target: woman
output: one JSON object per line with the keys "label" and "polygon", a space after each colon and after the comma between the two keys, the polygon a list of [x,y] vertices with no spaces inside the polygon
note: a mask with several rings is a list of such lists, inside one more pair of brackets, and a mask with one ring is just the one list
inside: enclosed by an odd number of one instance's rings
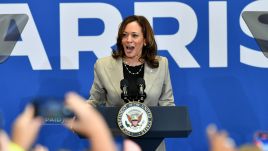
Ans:
{"label": "woman", "polygon": [[[145,91],[148,97],[144,100],[144,104],[148,106],[175,106],[174,101],[168,66],[168,60],[164,57],[157,56],[157,46],[152,29],[147,19],[142,16],[137,16],[130,16],[124,19],[119,28],[117,40],[117,50],[112,52],[112,56],[98,59],[94,67],[94,81],[90,93],[89,103],[96,106],[103,104],[106,106],[121,106],[125,103],[121,98],[122,91],[120,88],[120,81],[125,78],[129,83],[128,94],[131,100],[135,100],[138,92],[138,88],[136,85],[136,81],[140,78],[144,78],[146,86]],[[156,150],[165,150],[165,146],[163,142]]]}
{"label": "woman", "polygon": [[144,78],[146,86],[145,91],[147,97],[144,102],[147,106],[175,106],[174,101],[168,66],[168,60],[164,57],[157,56],[157,46],[152,29],[147,19],[142,16],[137,16],[133,15],[126,18],[121,24],[118,32],[117,43],[117,50],[112,52],[112,56],[99,59],[97,61],[94,68],[94,81],[91,89],[89,102],[94,105],[104,104],[107,106],[121,106],[125,103],[121,98],[122,91],[120,88],[120,81],[126,78],[129,82],[129,90],[130,96],[134,96],[137,91],[136,80],[139,78]]}

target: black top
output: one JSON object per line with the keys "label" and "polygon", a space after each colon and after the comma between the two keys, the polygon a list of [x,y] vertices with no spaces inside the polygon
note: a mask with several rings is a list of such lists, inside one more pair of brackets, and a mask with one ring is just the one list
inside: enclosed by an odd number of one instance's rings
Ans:
{"label": "black top", "polygon": [[129,97],[131,98],[130,101],[132,101],[134,99],[136,102],[138,99],[138,88],[136,84],[138,82],[136,82],[138,78],[143,78],[144,76],[144,64],[143,64],[136,66],[130,66],[124,63],[123,62],[123,67],[124,79],[125,79],[129,82],[128,93]]}

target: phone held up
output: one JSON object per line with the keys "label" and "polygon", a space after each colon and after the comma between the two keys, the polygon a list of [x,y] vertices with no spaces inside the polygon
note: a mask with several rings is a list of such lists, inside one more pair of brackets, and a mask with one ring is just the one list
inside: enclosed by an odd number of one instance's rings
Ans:
{"label": "phone held up", "polygon": [[74,113],[67,107],[65,105],[63,99],[56,98],[40,97],[41,98],[36,98],[31,101],[35,109],[35,116],[40,116],[44,118],[45,124],[60,124],[64,123],[64,119],[68,118],[72,118],[74,117]]}

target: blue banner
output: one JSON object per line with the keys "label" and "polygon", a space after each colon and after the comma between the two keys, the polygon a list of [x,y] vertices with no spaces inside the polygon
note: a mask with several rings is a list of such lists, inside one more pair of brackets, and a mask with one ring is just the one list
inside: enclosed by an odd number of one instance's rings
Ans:
{"label": "blue banner", "polygon": [[[87,98],[93,81],[94,64],[97,58],[110,55],[116,41],[117,32],[120,22],[127,16],[135,14],[145,16],[150,22],[154,30],[159,50],[157,54],[168,57],[171,77],[176,106],[188,106],[193,130],[189,137],[181,139],[175,138],[166,139],[168,151],[206,151],[208,147],[205,130],[208,123],[215,123],[221,128],[226,129],[238,145],[252,142],[254,132],[258,130],[267,130],[268,124],[267,110],[268,102],[266,97],[268,88],[268,59],[263,55],[241,17],[241,12],[248,10],[262,11],[268,10],[268,0],[218,1],[207,0],[191,1],[182,0],[170,1],[159,0],[149,1],[117,0],[113,1],[105,0],[94,1],[86,0],[75,1],[71,0],[0,0],[0,14],[27,14],[29,19],[10,57],[0,65],[0,105],[5,122],[5,129],[10,132],[13,121],[33,96],[48,96],[63,97],[66,92],[74,91]],[[41,131],[38,142],[47,146],[52,150],[63,148],[71,150],[83,150],[88,142],[80,139],[61,125],[44,125]]]}

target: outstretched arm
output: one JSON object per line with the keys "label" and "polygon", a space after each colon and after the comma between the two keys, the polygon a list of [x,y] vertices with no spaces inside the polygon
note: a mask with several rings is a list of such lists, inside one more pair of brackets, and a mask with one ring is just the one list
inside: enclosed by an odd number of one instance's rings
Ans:
{"label": "outstretched arm", "polygon": [[93,107],[87,104],[83,98],[74,93],[68,93],[66,97],[66,103],[68,107],[72,110],[73,110],[76,115],[77,119],[75,120],[67,120],[66,125],[71,129],[75,129],[77,132],[82,134],[86,136],[90,141],[92,145],[92,150],[95,151],[116,151],[115,143],[114,143],[111,132],[110,132],[108,127],[106,123],[100,113]]}

